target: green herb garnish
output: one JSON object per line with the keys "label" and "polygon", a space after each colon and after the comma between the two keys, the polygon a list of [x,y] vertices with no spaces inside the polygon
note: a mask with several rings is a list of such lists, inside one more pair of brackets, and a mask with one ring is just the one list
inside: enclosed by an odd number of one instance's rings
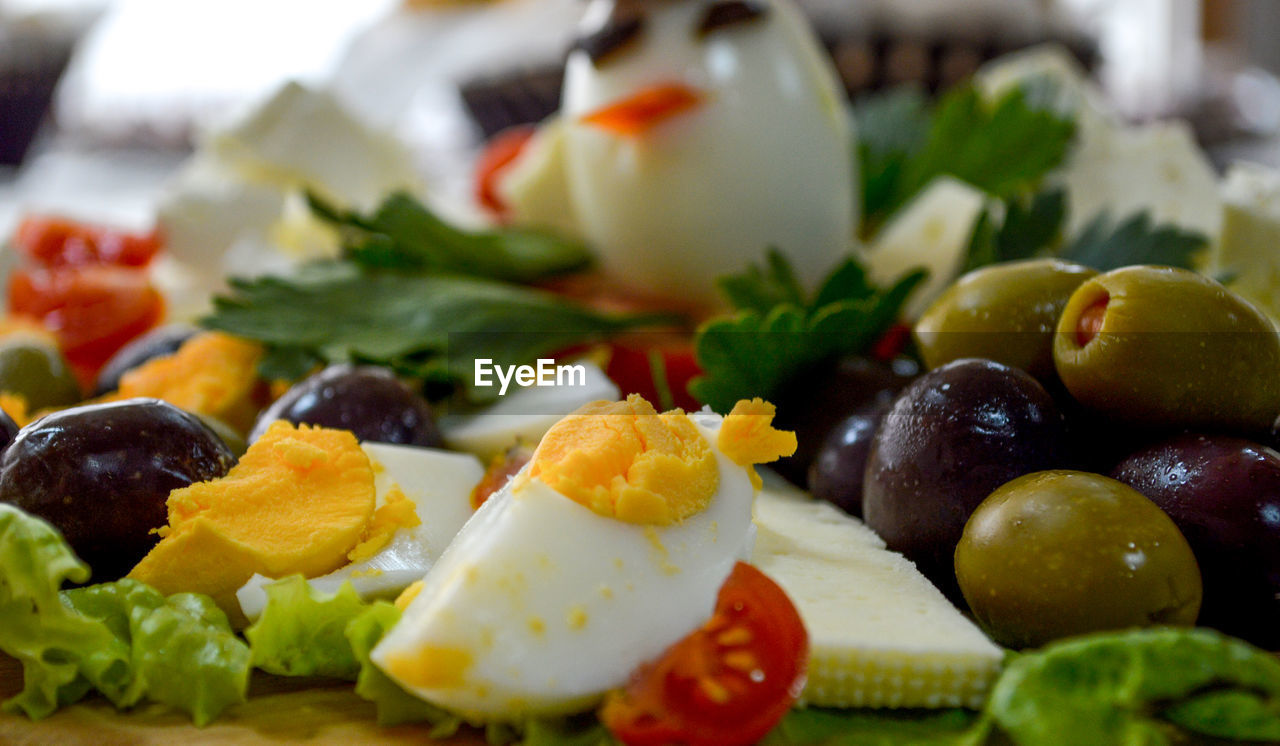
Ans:
{"label": "green herb garnish", "polygon": [[918,91],[906,89],[866,100],[855,107],[862,171],[863,235],[872,235],[885,221],[937,176],[951,175],[1001,199],[1028,192],[1045,176],[1064,161],[1075,135],[1074,122],[1044,108],[1041,96],[1030,97],[1025,89],[1015,89],[990,105],[971,82],[954,87],[932,108]]}
{"label": "green herb garnish", "polygon": [[1129,265],[1151,264],[1194,269],[1196,256],[1209,242],[1204,235],[1171,225],[1154,225],[1147,211],[1137,213],[1116,224],[1106,213],[1096,216],[1079,236],[1063,245],[1062,231],[1065,223],[1066,199],[1063,190],[1051,189],[1027,197],[1015,196],[984,210],[976,220],[970,236],[964,268],[965,272],[995,263],[1042,257],[1055,257],[1105,271]]}
{"label": "green herb garnish", "polygon": [[1195,255],[1206,247],[1209,239],[1201,234],[1171,225],[1155,225],[1146,211],[1133,215],[1118,223],[1113,223],[1109,215],[1104,213],[1097,216],[1078,237],[1059,252],[1059,257],[1103,271],[1131,265],[1152,264],[1193,269]]}
{"label": "green herb garnish", "polygon": [[339,225],[344,240],[343,259],[312,264],[293,276],[230,280],[231,294],[215,299],[213,313],[201,321],[204,326],[260,342],[268,348],[259,371],[269,379],[295,380],[321,364],[356,362],[386,366],[398,374],[448,386],[460,386],[473,401],[496,395],[496,390],[471,388],[473,360],[486,357],[500,364],[522,364],[572,345],[598,340],[636,327],[675,323],[679,319],[669,314],[618,315],[598,312],[560,297],[517,284],[581,268],[588,256],[580,246],[530,231],[464,232],[449,226],[406,195],[394,195],[369,217],[339,211],[311,195],[309,201],[320,216]]}
{"label": "green herb garnish", "polygon": [[471,278],[365,271],[346,262],[318,265],[292,278],[267,277],[232,281],[232,295],[215,299],[215,312],[203,321],[204,326],[262,342],[269,351],[262,364],[264,376],[294,380],[320,364],[354,361],[385,365],[401,375],[460,385],[475,399],[497,391],[471,388],[473,360],[486,357],[505,364],[525,363],[577,343],[604,338],[635,327],[672,322],[670,315],[618,315],[599,313],[551,294],[519,286]]}
{"label": "green herb garnish", "polygon": [[528,283],[582,269],[590,262],[591,254],[584,245],[541,231],[512,228],[495,231],[464,231],[448,224],[408,194],[396,193],[388,198],[370,216],[342,210],[309,193],[306,198],[314,214],[338,227],[342,238],[344,257],[357,264],[369,268],[433,274],[455,274],[520,283]]}
{"label": "green herb garnish", "polygon": [[879,339],[898,316],[907,295],[926,277],[923,271],[908,274],[886,289],[871,285],[861,264],[850,256],[835,269],[811,300],[807,298],[784,257],[775,250],[770,250],[765,268],[753,266],[743,274],[720,279],[720,288],[739,312],[731,316],[715,318],[698,329],[694,350],[703,374],[690,382],[689,390],[698,400],[721,412],[728,412],[738,399],[775,396],[793,376],[820,362],[844,354],[862,352]]}

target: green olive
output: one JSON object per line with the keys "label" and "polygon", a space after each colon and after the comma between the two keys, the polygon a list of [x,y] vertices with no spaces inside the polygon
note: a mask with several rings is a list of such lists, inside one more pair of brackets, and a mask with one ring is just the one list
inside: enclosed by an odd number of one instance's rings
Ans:
{"label": "green olive", "polygon": [[1280,338],[1273,323],[1257,308],[1213,280],[1190,271],[1165,267],[1135,266],[1114,270],[1087,280],[1072,294],[1059,321],[1053,345],[1056,369],[1067,390],[1085,406],[1115,420],[1133,425],[1160,427],[1216,428],[1244,431],[1267,431],[1280,413]]}
{"label": "green olive", "polygon": [[982,268],[964,275],[942,294],[919,319],[914,328],[915,342],[926,366],[931,370],[954,360],[973,357],[989,359],[1027,371],[1042,381],[1054,378],[1053,334],[1062,311],[1073,291],[1097,272],[1084,266],[1055,259],[1041,259],[1007,263]]}
{"label": "green olive", "polygon": [[0,342],[0,391],[21,395],[25,400],[31,413],[43,409],[71,406],[81,401],[83,397],[78,381],[61,353],[50,345],[33,337],[15,336]]}
{"label": "green olive", "polygon": [[1056,638],[1096,631],[1155,625],[1192,625],[1196,621],[1202,598],[1201,576],[1192,550],[1170,517],[1144,495],[1122,483],[1100,475],[1074,471],[1042,471],[1016,478],[994,491],[969,518],[956,551],[955,568],[960,587],[976,619],[998,643],[1017,648],[1038,646]]}

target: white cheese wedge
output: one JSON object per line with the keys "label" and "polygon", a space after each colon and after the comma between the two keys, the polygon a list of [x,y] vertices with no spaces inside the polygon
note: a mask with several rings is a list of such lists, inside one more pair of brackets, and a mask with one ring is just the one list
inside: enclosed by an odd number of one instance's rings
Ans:
{"label": "white cheese wedge", "polygon": [[585,374],[581,380],[572,378],[574,385],[528,386],[519,388],[512,382],[510,390],[495,403],[475,413],[442,416],[438,421],[444,440],[450,448],[474,454],[487,461],[519,442],[534,447],[557,421],[586,404],[603,400],[614,401],[620,397],[619,389],[598,365],[585,361],[576,361],[572,365],[581,365]]}
{"label": "white cheese wedge", "polygon": [[929,303],[951,283],[963,268],[965,252],[975,223],[988,198],[983,192],[951,177],[941,177],[934,180],[881,229],[865,256],[871,278],[882,285],[892,283],[911,270],[922,268],[929,270],[929,277],[909,297],[904,310],[905,317],[915,319],[927,308]]}
{"label": "white cheese wedge", "polygon": [[1183,122],[1161,122],[1135,127],[1110,128],[1080,142],[1058,177],[1068,192],[1067,236],[1077,236],[1099,214],[1105,212],[1117,221],[1146,210],[1157,224],[1169,224],[1201,233],[1213,240],[1220,234],[1222,209],[1216,172],[1196,143],[1189,127]]}
{"label": "white cheese wedge", "polygon": [[807,682],[801,700],[814,706],[919,708],[980,707],[1000,670],[1003,653],[905,558],[884,548],[884,543],[860,522],[825,502],[816,501],[793,489],[771,481],[757,498],[755,509],[757,539],[751,562],[781,586],[799,610],[809,635],[811,653]]}
{"label": "white cheese wedge", "polygon": [[394,189],[415,190],[419,183],[408,148],[391,137],[369,127],[330,94],[290,82],[275,92],[270,98],[212,134],[205,146],[217,159],[238,171],[246,181],[306,186],[346,205],[368,209],[376,205]]}
{"label": "white cheese wedge", "polygon": [[166,294],[174,318],[193,318],[207,311],[210,296],[224,288],[224,278],[290,273],[309,260],[335,257],[339,251],[339,234],[312,214],[303,196],[308,189],[341,206],[369,210],[394,190],[422,191],[407,147],[359,121],[330,95],[289,83],[266,101],[208,135],[170,183],[160,201],[157,218],[166,238],[167,252],[153,273],[159,288]]}
{"label": "white cheese wedge", "polygon": [[1224,272],[1232,275],[1231,288],[1259,306],[1274,319],[1280,319],[1280,236],[1280,171],[1259,164],[1237,163],[1229,169],[1220,189],[1224,207],[1222,230],[1220,239],[1207,255],[1204,268],[1208,272]]}
{"label": "white cheese wedge", "polygon": [[983,66],[974,77],[975,84],[989,102],[994,102],[1021,86],[1038,95],[1046,94],[1046,86],[1053,92],[1048,100],[1050,108],[1061,114],[1070,116],[1077,122],[1079,139],[1087,139],[1097,133],[1119,125],[1121,120],[1100,89],[1089,77],[1085,70],[1066,48],[1058,44],[1044,44],[1001,57]]}
{"label": "white cheese wedge", "polygon": [[[414,504],[420,523],[417,527],[398,529],[387,545],[370,558],[350,564],[331,573],[308,581],[316,591],[332,593],[349,581],[358,595],[366,599],[392,597],[425,575],[472,514],[470,492],[483,476],[485,467],[474,456],[442,450],[368,442],[361,445],[373,464],[377,506],[384,504],[389,493],[397,487]],[[247,619],[256,620],[267,603],[266,587],[275,580],[255,574],[236,594]]]}

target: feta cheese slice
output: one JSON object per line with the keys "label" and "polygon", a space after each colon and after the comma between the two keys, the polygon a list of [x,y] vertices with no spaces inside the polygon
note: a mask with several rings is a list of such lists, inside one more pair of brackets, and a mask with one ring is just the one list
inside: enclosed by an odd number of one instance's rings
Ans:
{"label": "feta cheese slice", "polygon": [[1210,272],[1223,272],[1232,274],[1231,288],[1256,304],[1274,319],[1280,319],[1280,242],[1280,171],[1259,164],[1237,163],[1229,169],[1221,185],[1221,193],[1224,209],[1220,240],[1212,247],[1206,258],[1204,270]]}
{"label": "feta cheese slice", "polygon": [[1001,666],[1004,654],[905,558],[884,548],[883,542],[857,519],[772,480],[757,498],[754,514],[758,533],[752,563],[778,583],[796,605],[810,637],[809,677],[801,699],[809,705],[840,707],[898,707],[903,708],[980,707]]}

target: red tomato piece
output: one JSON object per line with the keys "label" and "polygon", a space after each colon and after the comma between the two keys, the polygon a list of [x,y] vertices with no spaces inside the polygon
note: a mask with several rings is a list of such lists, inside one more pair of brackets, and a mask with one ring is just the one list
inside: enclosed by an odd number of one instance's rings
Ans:
{"label": "red tomato piece", "polygon": [[8,309],[10,313],[35,319],[56,336],[63,352],[83,382],[91,381],[99,368],[124,344],[157,325],[164,316],[164,299],[150,284],[145,272],[118,267],[89,265],[81,267],[61,267],[46,269],[19,268],[10,275],[8,287]]}
{"label": "red tomato piece", "polygon": [[500,176],[519,156],[535,134],[536,128],[532,126],[518,126],[504,130],[493,137],[488,143],[478,159],[475,171],[475,197],[478,203],[496,216],[503,217],[508,211],[508,207],[503,201],[498,191],[498,184]]}
{"label": "red tomato piece", "polygon": [[695,357],[691,343],[664,343],[647,346],[643,344],[617,343],[610,345],[611,351],[606,373],[618,386],[623,396],[636,392],[658,406],[663,399],[659,392],[660,386],[657,378],[665,377],[665,387],[670,393],[672,405],[690,411],[697,411],[702,406],[687,392],[690,380],[701,373]]}
{"label": "red tomato piece", "polygon": [[790,708],[803,688],[808,658],[808,638],[801,619],[788,597],[773,581],[753,567],[739,561],[719,593],[715,613],[705,625],[668,649],[661,658],[638,669],[625,689],[609,694],[599,716],[615,737],[629,746],[684,744],[688,746],[732,746],[752,744],[764,737]]}
{"label": "red tomato piece", "polygon": [[134,234],[103,226],[89,224],[52,216],[29,216],[22,221],[13,238],[15,246],[26,256],[37,263],[48,267],[104,264],[133,267],[146,266],[160,250],[161,242],[158,232],[154,231],[146,234]]}

